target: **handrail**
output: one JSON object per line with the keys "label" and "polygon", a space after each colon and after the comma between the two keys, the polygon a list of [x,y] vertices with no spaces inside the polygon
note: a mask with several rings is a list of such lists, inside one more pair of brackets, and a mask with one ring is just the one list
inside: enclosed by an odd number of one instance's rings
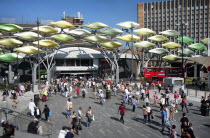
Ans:
{"label": "handrail", "polygon": [[[32,118],[32,120],[35,119],[33,117],[14,110],[3,107],[0,108],[0,111],[5,111],[8,110],[20,114],[20,115],[23,115],[27,117]],[[46,121],[43,121],[43,120],[39,120],[40,122],[43,122],[47,124],[54,125],[51,123]],[[13,115],[13,116],[18,116],[18,115]],[[7,112],[8,113],[8,112]],[[12,114],[11,114],[12,115]]]}
{"label": "handrail", "polygon": [[[23,118],[28,121],[32,121],[34,118],[33,117],[23,113],[10,109],[3,107],[1,107],[0,110],[1,113],[2,111],[5,112],[5,115],[7,119],[7,114],[9,114],[8,111],[11,111],[18,114],[16,115],[11,113],[10,115],[14,116],[14,119],[19,116],[21,119],[22,117],[22,115],[26,117],[30,118],[32,119]],[[53,124],[49,122],[41,120],[39,120],[39,121],[44,123],[50,125],[50,130],[51,132],[47,132],[49,133],[45,135],[49,137],[52,136],[53,133],[52,132],[53,132],[52,129]],[[25,132],[23,131],[21,130],[21,132]]]}

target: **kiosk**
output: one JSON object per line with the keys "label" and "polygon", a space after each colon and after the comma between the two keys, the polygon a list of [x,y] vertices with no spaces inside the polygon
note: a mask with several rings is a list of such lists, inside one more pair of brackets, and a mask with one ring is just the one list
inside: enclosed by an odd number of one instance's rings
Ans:
{"label": "kiosk", "polygon": [[163,79],[164,83],[164,85],[169,85],[172,89],[173,94],[175,91],[176,91],[180,93],[181,93],[181,89],[184,83],[184,78],[174,77],[167,77]]}

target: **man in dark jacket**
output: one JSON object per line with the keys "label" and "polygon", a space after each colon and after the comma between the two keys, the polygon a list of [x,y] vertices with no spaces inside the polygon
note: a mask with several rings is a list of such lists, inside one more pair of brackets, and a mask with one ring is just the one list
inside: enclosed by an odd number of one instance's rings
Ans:
{"label": "man in dark jacket", "polygon": [[35,118],[32,122],[29,123],[27,132],[29,133],[36,134],[37,134],[38,130],[38,119]]}

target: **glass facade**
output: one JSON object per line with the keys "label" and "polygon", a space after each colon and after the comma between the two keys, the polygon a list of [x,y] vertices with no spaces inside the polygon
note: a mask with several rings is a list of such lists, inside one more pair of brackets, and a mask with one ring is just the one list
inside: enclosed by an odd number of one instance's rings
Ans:
{"label": "glass facade", "polygon": [[57,66],[93,66],[93,59],[55,59],[56,65]]}

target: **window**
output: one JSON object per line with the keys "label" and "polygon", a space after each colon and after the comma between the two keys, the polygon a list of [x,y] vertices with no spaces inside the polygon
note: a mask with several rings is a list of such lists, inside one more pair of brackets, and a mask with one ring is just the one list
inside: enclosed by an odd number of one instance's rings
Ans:
{"label": "window", "polygon": [[76,66],[80,66],[80,59],[75,59],[76,61]]}
{"label": "window", "polygon": [[152,77],[152,81],[163,81],[163,77]]}
{"label": "window", "polygon": [[58,66],[64,66],[64,59],[55,59],[57,67]]}
{"label": "window", "polygon": [[75,66],[75,59],[66,59],[66,66]]}
{"label": "window", "polygon": [[90,66],[90,62],[89,59],[81,59],[81,66]]}

